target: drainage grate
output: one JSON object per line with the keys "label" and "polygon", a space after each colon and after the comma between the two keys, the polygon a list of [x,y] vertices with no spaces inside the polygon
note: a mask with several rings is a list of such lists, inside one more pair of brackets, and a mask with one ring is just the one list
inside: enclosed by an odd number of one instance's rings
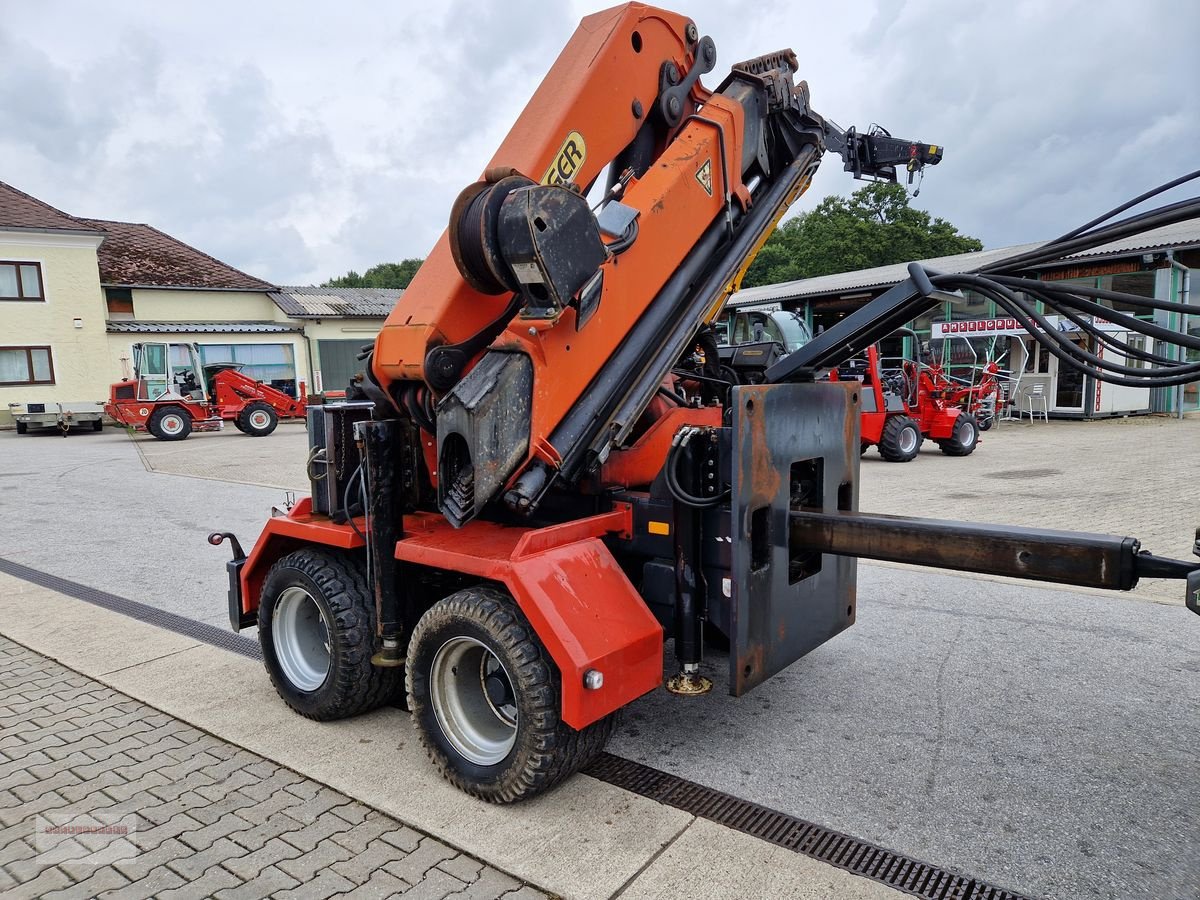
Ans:
{"label": "drainage grate", "polygon": [[[906,856],[795,817],[612,754],[603,753],[584,770],[586,774],[610,784],[824,862],[913,895],[932,900],[1027,900],[1031,898]],[[0,572],[252,659],[262,659],[258,643],[252,639],[0,558]]]}
{"label": "drainage grate", "polygon": [[597,779],[678,809],[838,867],[913,895],[931,900],[1030,900],[1026,896],[920,861],[798,818],[611,754],[603,753],[583,771]]}
{"label": "drainage grate", "polygon": [[4,559],[0,557],[0,571],[29,582],[129,617],[253,659],[262,659],[258,643],[254,640],[220,628],[103,591]]}

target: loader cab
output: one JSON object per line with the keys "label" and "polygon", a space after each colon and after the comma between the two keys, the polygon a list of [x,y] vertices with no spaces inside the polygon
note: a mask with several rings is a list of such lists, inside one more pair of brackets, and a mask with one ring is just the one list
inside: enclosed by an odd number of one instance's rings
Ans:
{"label": "loader cab", "polygon": [[169,399],[199,402],[204,402],[208,397],[196,345],[192,343],[145,342],[133,345],[133,358],[138,400],[150,402]]}
{"label": "loader cab", "polygon": [[731,343],[736,345],[769,341],[781,344],[786,353],[791,353],[807,344],[813,338],[802,314],[792,311],[777,309],[775,310],[750,310],[736,311],[730,323],[731,331]]}
{"label": "loader cab", "polygon": [[717,330],[721,363],[735,374],[741,383],[754,384],[763,382],[767,368],[784,357],[798,350],[812,340],[812,334],[802,314],[776,307],[730,310],[720,321]]}

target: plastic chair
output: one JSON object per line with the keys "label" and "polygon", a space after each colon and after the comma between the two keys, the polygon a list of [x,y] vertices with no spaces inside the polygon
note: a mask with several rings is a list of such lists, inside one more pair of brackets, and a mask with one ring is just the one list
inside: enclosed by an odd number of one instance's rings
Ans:
{"label": "plastic chair", "polygon": [[1044,421],[1048,422],[1048,402],[1045,393],[1045,383],[1037,383],[1032,385],[1026,394],[1026,411],[1030,417],[1031,425],[1035,420],[1039,410],[1035,407],[1040,406],[1040,414]]}

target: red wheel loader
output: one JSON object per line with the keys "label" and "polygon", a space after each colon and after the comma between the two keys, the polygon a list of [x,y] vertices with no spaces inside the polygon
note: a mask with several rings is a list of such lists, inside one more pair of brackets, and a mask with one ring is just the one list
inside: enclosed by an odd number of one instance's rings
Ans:
{"label": "red wheel loader", "polygon": [[[944,300],[963,283],[912,266],[910,278],[766,370],[761,384],[739,385],[692,403],[665,388],[788,205],[802,193],[828,150],[855,176],[894,180],[900,167],[912,174],[941,159],[938,147],[837,126],[814,111],[794,53],[786,50],[736,64],[712,89],[699,80],[716,66],[715,44],[687,16],[629,3],[585,18],[480,178],[458,196],[448,227],[379,333],[362,380],[345,402],[308,410],[312,494],[268,522],[248,555],[232,540],[228,608],[234,629],[256,626],[267,672],[282,700],[301,715],[327,721],[367,711],[404,694],[417,733],[436,770],[461,789],[493,803],[528,799],[570,776],[602,750],[622,706],[662,686],[664,644],[670,639],[678,666],[665,689],[695,698],[713,686],[699,671],[706,629],[729,639],[727,689],[740,696],[850,626],[857,615],[856,558],[872,557],[1101,587],[1128,588],[1142,575],[1185,578],[1200,598],[1200,564],[1140,555],[1134,539],[877,516],[857,511],[861,384],[821,380],[823,373]],[[585,195],[606,170],[597,212]]]}
{"label": "red wheel loader", "polygon": [[953,403],[928,366],[917,360],[903,359],[897,367],[883,368],[878,345],[871,345],[863,355],[830,372],[831,381],[854,379],[862,384],[860,415],[860,453],[876,445],[882,458],[891,462],[908,462],[916,457],[924,440],[928,438],[936,442],[943,453],[950,456],[969,456],[978,446],[980,428],[974,416]]}
{"label": "red wheel loader", "polygon": [[198,346],[191,343],[146,342],[133,345],[134,378],[110,385],[110,398],[103,411],[118,423],[165,441],[184,440],[192,431],[219,431],[227,420],[245,434],[258,437],[272,434],[280,417],[304,417],[306,409],[303,387],[299,399],[243,374],[238,363],[220,363],[200,366]]}

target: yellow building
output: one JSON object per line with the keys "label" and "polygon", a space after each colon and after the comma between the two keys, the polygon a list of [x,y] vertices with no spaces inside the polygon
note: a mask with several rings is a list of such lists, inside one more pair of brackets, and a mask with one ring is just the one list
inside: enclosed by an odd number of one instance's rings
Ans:
{"label": "yellow building", "polygon": [[105,315],[97,262],[97,251],[104,237],[98,228],[63,213],[0,182],[0,425],[12,425],[9,404],[33,401],[84,403],[103,400],[107,392],[97,373],[110,371]]}
{"label": "yellow building", "polygon": [[361,364],[355,358],[362,346],[371,342],[402,291],[365,289],[280,288],[240,271],[148,225],[70,216],[0,181],[0,428],[12,426],[11,406],[33,402],[88,407],[107,398],[110,384],[132,374],[134,344],[149,341],[198,344],[203,363],[237,362],[246,374],[293,395],[342,389]]}

